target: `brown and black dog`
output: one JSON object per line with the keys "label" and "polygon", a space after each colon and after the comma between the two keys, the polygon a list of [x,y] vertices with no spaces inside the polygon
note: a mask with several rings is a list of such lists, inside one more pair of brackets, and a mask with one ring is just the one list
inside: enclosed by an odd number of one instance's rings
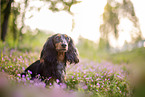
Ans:
{"label": "brown and black dog", "polygon": [[35,79],[38,73],[43,81],[44,79],[47,84],[54,81],[59,80],[59,83],[63,83],[64,81],[64,75],[67,61],[68,62],[70,62],[70,64],[75,63],[75,64],[79,62],[78,53],[76,48],[71,37],[70,37],[65,34],[56,34],[52,36],[48,38],[48,39],[44,45],[42,51],[41,50],[40,60],[38,60],[30,65],[21,75],[26,75],[26,74],[28,70],[32,72],[31,77],[31,79]]}

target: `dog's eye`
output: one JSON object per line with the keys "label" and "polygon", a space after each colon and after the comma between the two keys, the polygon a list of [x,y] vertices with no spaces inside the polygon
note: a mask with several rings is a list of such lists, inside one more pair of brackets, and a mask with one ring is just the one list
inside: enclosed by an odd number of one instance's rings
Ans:
{"label": "dog's eye", "polygon": [[69,37],[65,37],[65,38],[68,42],[70,39]]}
{"label": "dog's eye", "polygon": [[60,36],[57,36],[56,39],[59,40],[60,38]]}

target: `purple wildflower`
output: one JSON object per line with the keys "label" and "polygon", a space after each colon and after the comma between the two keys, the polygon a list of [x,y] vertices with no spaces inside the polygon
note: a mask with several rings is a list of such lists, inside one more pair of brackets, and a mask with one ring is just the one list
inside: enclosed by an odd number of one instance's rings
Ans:
{"label": "purple wildflower", "polygon": [[22,67],[23,70],[25,70],[25,67]]}
{"label": "purple wildflower", "polygon": [[6,72],[3,70],[2,68],[2,72]]}
{"label": "purple wildflower", "polygon": [[34,83],[34,81],[32,80],[30,80],[30,83]]}
{"label": "purple wildflower", "polygon": [[30,80],[29,76],[27,79],[28,80]]}
{"label": "purple wildflower", "polygon": [[21,81],[26,82],[26,79],[24,78],[21,79],[23,80]]}
{"label": "purple wildflower", "polygon": [[87,89],[88,88],[86,84],[85,86],[81,87],[84,89]]}
{"label": "purple wildflower", "polygon": [[32,74],[33,73],[29,70],[28,69],[28,73]]}
{"label": "purple wildflower", "polygon": [[26,75],[22,75],[22,78],[26,77],[24,76]]}
{"label": "purple wildflower", "polygon": [[48,85],[53,85],[51,83]]}
{"label": "purple wildflower", "polygon": [[60,82],[59,79],[56,79],[56,82],[59,83]]}
{"label": "purple wildflower", "polygon": [[98,84],[97,82],[97,86],[100,86],[99,82]]}
{"label": "purple wildflower", "polygon": [[22,74],[18,74],[16,75],[20,77],[21,75]]}
{"label": "purple wildflower", "polygon": [[22,58],[22,56],[19,57]]}

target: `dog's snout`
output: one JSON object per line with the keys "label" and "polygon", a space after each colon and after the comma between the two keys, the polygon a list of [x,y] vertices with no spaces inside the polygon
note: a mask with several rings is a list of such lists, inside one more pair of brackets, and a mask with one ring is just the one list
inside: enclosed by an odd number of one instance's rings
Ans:
{"label": "dog's snout", "polygon": [[61,45],[64,49],[67,45],[63,43],[62,45],[61,43]]}

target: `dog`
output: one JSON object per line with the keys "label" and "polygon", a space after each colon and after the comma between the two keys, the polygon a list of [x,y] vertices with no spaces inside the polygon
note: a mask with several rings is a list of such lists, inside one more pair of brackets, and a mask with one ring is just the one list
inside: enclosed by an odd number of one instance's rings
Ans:
{"label": "dog", "polygon": [[33,63],[27,68],[25,70],[21,75],[21,76],[24,75],[26,76],[27,72],[30,71],[31,71],[31,78],[32,80],[38,77],[36,76],[39,75],[41,80],[45,80],[45,83],[50,84],[48,83],[53,83],[55,81],[60,81],[57,83],[64,83],[65,79],[64,81],[65,69],[68,62],[71,64],[73,63],[76,64],[79,62],[78,53],[78,52],[73,42],[72,38],[65,34],[55,34],[48,38],[46,42],[43,47],[42,52],[41,50],[40,60],[38,60]]}

